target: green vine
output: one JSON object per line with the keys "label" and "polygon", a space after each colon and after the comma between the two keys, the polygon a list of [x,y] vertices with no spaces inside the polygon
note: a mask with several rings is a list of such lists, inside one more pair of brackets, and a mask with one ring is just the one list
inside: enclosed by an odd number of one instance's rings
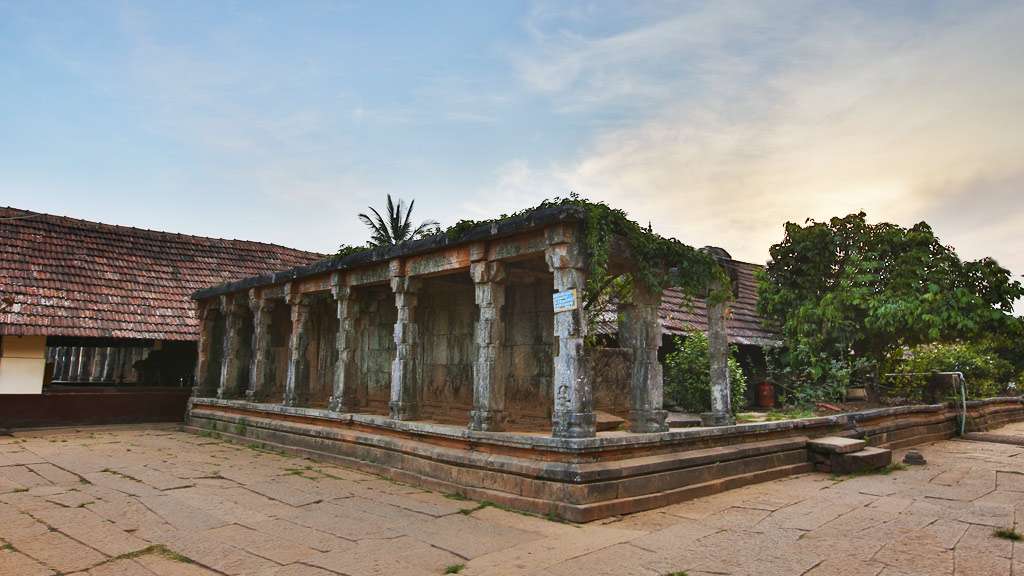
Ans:
{"label": "green vine", "polygon": [[[629,219],[624,211],[613,208],[602,202],[592,202],[572,193],[569,197],[546,200],[536,206],[511,214],[505,214],[495,219],[479,221],[461,220],[443,232],[450,240],[457,240],[474,227],[526,214],[540,209],[572,205],[584,211],[583,243],[587,259],[588,275],[583,297],[587,308],[611,298],[627,301],[636,282],[654,292],[659,292],[668,287],[677,287],[690,297],[705,298],[720,302],[731,297],[729,278],[723,269],[711,255],[687,245],[674,238],[665,238]],[[615,237],[624,239],[632,269],[622,275],[613,275],[608,271]]]}
{"label": "green vine", "polygon": [[[624,211],[612,208],[603,202],[592,202],[572,193],[566,198],[547,199],[535,206],[510,214],[487,220],[461,220],[439,233],[455,243],[475,227],[525,215],[540,209],[571,206],[580,209],[584,213],[583,244],[587,265],[587,281],[583,296],[585,309],[601,312],[609,301],[628,301],[636,284],[658,293],[668,287],[678,287],[688,296],[721,301],[729,298],[731,294],[728,275],[712,256],[672,238],[665,238],[629,219]],[[616,238],[620,238],[628,252],[629,270],[614,275],[610,272],[609,267]],[[336,255],[342,257],[369,250],[366,246],[341,245]]]}

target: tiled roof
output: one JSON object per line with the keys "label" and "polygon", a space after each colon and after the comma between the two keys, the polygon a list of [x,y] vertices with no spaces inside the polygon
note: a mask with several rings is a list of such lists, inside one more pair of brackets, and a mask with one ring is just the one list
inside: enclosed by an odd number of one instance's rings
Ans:
{"label": "tiled roof", "polygon": [[[761,346],[779,345],[780,338],[765,327],[757,311],[757,282],[755,276],[756,271],[762,269],[759,265],[732,260],[729,262],[736,273],[734,280],[738,286],[738,295],[730,304],[730,314],[727,320],[727,329],[729,341],[736,344],[749,344]],[[681,334],[694,331],[707,331],[707,312],[704,300],[694,299],[688,302],[680,290],[669,289],[664,292],[659,314],[664,331],[670,334]]]}
{"label": "tiled roof", "polygon": [[178,340],[196,340],[199,329],[190,295],[200,288],[314,262],[324,255],[256,242],[208,238],[104,224],[10,208],[0,208],[0,335],[49,335]]}

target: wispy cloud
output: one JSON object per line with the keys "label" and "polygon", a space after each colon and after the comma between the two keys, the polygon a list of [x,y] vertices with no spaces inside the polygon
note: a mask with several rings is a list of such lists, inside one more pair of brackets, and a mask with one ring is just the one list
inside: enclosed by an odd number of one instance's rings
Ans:
{"label": "wispy cloud", "polygon": [[[570,189],[626,207],[637,219],[694,244],[719,243],[737,256],[758,261],[766,259],[768,246],[781,238],[781,223],[867,210],[872,217],[908,223],[928,217],[938,221],[938,232],[967,256],[994,255],[1018,273],[1024,272],[1024,257],[1004,233],[1024,226],[1024,193],[1017,187],[1024,177],[1020,135],[1024,129],[1024,83],[1019,56],[1024,50],[1024,7],[1019,2],[971,7],[955,4],[923,14],[872,14],[834,4],[739,7],[730,3],[710,3],[609,35],[581,36],[561,28],[535,30],[536,46],[517,56],[524,86],[551,98],[569,114],[583,106],[591,112],[622,105],[650,110],[645,119],[598,133],[573,161],[562,163],[548,175]],[[980,228],[959,226],[949,219],[950,211],[968,203]]]}

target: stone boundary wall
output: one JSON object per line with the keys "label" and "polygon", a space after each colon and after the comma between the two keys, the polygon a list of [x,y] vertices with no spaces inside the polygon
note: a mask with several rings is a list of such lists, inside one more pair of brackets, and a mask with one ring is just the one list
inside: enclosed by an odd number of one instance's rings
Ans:
{"label": "stone boundary wall", "polygon": [[[653,508],[749,484],[813,470],[806,445],[810,438],[831,435],[863,438],[872,446],[896,448],[953,437],[958,431],[958,410],[946,404],[895,407],[826,417],[712,428],[685,429],[653,434],[610,433],[579,439],[508,433],[473,432],[464,428],[354,414],[335,414],[321,410],[213,399],[193,399],[186,430],[213,432],[228,439],[262,445],[320,459],[337,462],[403,482],[541,514],[549,514],[578,523]],[[996,398],[968,403],[968,429],[977,431],[1024,419],[1024,405],[1020,398]]]}

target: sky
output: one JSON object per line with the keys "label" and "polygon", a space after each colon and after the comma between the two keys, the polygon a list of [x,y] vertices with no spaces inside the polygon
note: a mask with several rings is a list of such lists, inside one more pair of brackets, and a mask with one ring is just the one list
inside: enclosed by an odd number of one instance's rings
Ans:
{"label": "sky", "polygon": [[870,220],[911,224],[924,220],[965,258],[993,257],[1019,276],[1024,270],[1024,2],[497,2],[101,2],[0,0],[0,205],[158,230],[269,242],[326,253],[369,237],[355,215],[389,195],[416,200],[415,216],[447,224],[512,212],[570,191],[623,208],[636,220],[694,246],[719,245],[739,259],[764,263],[770,246],[782,239],[783,224],[866,211]]}

